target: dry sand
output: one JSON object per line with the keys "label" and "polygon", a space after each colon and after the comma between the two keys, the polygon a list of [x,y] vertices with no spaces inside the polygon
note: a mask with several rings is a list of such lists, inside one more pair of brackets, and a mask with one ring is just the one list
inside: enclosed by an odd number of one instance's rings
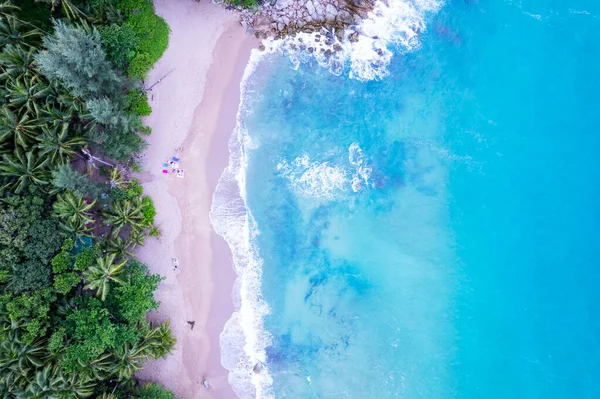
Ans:
{"label": "dry sand", "polygon": [[[209,218],[211,200],[218,178],[228,162],[227,142],[233,131],[240,98],[239,85],[252,48],[259,44],[244,32],[235,15],[209,2],[196,2],[192,0],[155,0],[156,12],[166,19],[172,30],[168,49],[149,75],[146,83],[148,87],[168,75],[148,93],[153,112],[145,121],[154,131],[147,139],[149,146],[144,159],[144,168],[147,172],[140,175],[146,193],[152,196],[158,211],[156,222],[162,233],[160,239],[149,238],[136,256],[150,266],[151,271],[166,276],[155,295],[162,305],[150,315],[150,319],[162,322],[169,319],[178,344],[168,358],[149,362],[138,375],[139,380],[158,382],[173,390],[179,399],[214,398],[223,399],[236,398],[227,381],[227,372],[220,364],[219,334],[232,312],[231,291],[235,278],[227,245],[212,229]],[[180,165],[186,171],[184,179],[162,174],[161,164],[174,155],[181,158]],[[180,266],[175,270],[170,261],[176,256]],[[208,390],[201,385],[205,375],[210,385]],[[195,321],[193,331],[187,321]]]}

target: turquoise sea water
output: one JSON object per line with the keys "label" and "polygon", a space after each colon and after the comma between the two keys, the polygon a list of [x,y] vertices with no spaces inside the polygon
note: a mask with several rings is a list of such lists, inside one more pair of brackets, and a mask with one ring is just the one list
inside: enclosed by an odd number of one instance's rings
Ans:
{"label": "turquoise sea water", "polygon": [[[408,51],[401,45],[389,47],[394,53],[383,79],[363,81],[349,77],[348,69],[338,76],[308,58],[295,69],[287,56],[278,53],[264,57],[247,83],[241,125],[245,133],[242,186],[251,221],[245,226],[253,267],[237,271],[251,273],[260,285],[242,285],[241,304],[252,291],[263,293],[245,306],[268,305],[262,326],[249,316],[244,332],[260,327],[264,332],[246,340],[246,352],[265,350],[255,358],[263,361],[262,371],[234,370],[231,381],[243,397],[253,397],[252,389],[242,388],[244,376],[253,379],[263,397],[299,398],[600,398],[600,228],[600,134],[600,1],[532,0],[528,1],[454,0],[423,16],[425,27],[419,34],[419,46]],[[231,370],[245,362],[227,361],[228,340],[224,339],[224,362]]]}

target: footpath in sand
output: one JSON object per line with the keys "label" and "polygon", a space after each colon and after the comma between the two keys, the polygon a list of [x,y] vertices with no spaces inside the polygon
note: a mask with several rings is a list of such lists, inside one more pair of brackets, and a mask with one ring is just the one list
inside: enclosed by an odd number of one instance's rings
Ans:
{"label": "footpath in sand", "polygon": [[[144,158],[144,173],[140,175],[146,193],[152,196],[158,212],[156,223],[163,235],[158,239],[150,238],[136,255],[154,272],[166,277],[155,294],[162,305],[150,315],[152,320],[163,321],[169,319],[178,344],[168,358],[149,362],[137,376],[141,381],[156,381],[171,389],[179,399],[212,398],[225,399],[236,398],[227,381],[227,371],[220,364],[219,334],[233,310],[231,291],[235,278],[228,247],[222,239],[214,233],[209,218],[212,195],[221,173],[228,163],[227,143],[233,131],[240,98],[239,86],[252,49],[259,45],[239,24],[237,15],[211,3],[188,0],[155,0],[156,11],[169,23],[171,34],[168,49],[148,76],[146,88],[165,77],[148,93],[153,112],[145,121],[154,130],[147,140],[149,145]],[[174,173],[162,174],[162,164],[173,156],[180,158],[180,168],[185,169],[185,178],[179,178]],[[204,377],[209,381],[209,390],[202,385]],[[175,268],[171,258],[178,258],[179,267]]]}

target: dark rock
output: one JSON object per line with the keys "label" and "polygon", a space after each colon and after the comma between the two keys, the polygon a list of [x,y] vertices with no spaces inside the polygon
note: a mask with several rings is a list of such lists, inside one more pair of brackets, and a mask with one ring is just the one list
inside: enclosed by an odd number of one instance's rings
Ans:
{"label": "dark rock", "polygon": [[259,362],[255,364],[253,368],[253,372],[257,374],[261,372],[263,367],[262,368],[262,363]]}

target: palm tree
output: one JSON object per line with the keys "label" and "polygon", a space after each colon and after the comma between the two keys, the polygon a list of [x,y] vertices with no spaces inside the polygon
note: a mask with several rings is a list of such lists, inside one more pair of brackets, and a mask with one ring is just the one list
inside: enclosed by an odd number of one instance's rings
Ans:
{"label": "palm tree", "polygon": [[3,162],[0,165],[0,175],[10,179],[8,183],[3,186],[0,190],[9,188],[17,194],[19,194],[31,184],[42,186],[49,183],[50,174],[46,168],[48,163],[48,159],[44,157],[35,157],[32,152],[23,153],[20,149],[16,149],[13,156],[2,155]]}
{"label": "palm tree", "polygon": [[118,188],[123,187],[124,183],[125,185],[125,180],[121,172],[118,167],[114,166],[116,167],[111,168],[110,175],[110,179],[109,181],[111,188]]}
{"label": "palm tree", "polygon": [[94,222],[93,215],[91,210],[95,204],[95,200],[91,202],[86,202],[81,195],[75,194],[72,192],[66,192],[63,194],[58,194],[57,199],[53,205],[53,215],[63,220],[81,221],[84,224],[90,224]]}
{"label": "palm tree", "polygon": [[113,235],[116,237],[124,226],[129,225],[133,231],[145,229],[144,218],[142,211],[143,207],[140,198],[134,198],[133,201],[126,200],[112,203],[108,211],[104,213],[104,219],[103,223],[106,225],[113,225]]}
{"label": "palm tree", "polygon": [[116,256],[123,257],[130,256],[133,254],[129,250],[132,244],[132,242],[128,240],[124,240],[120,237],[112,238],[108,238],[102,242],[101,247],[108,253],[115,254]]}
{"label": "palm tree", "polygon": [[114,254],[110,254],[106,256],[98,258],[95,265],[91,266],[83,272],[83,276],[86,282],[85,288],[88,289],[96,290],[96,296],[100,296],[102,301],[104,301],[110,289],[111,282],[119,284],[123,284],[123,281],[116,277],[119,274],[124,271],[124,268],[127,262],[126,260],[116,264],[114,263],[116,255]]}
{"label": "palm tree", "polygon": [[16,392],[16,397],[40,398],[56,397],[62,390],[62,382],[63,384],[62,376],[57,376],[52,370],[52,365],[48,364],[44,368],[37,371],[32,379],[23,390]]}
{"label": "palm tree", "polygon": [[48,156],[49,159],[52,164],[65,163],[74,156],[77,151],[86,144],[85,138],[78,136],[70,136],[68,128],[70,127],[66,123],[56,128],[42,127],[42,136],[40,142],[35,146],[40,150],[40,154]]}
{"label": "palm tree", "polygon": [[170,354],[172,349],[176,343],[176,340],[170,328],[170,320],[168,320],[163,324],[159,325],[157,328],[151,329],[146,333],[143,339],[147,355],[153,358],[166,357],[166,355]]}
{"label": "palm tree", "polygon": [[81,375],[91,379],[98,380],[104,380],[111,376],[114,363],[109,353],[104,353],[90,363],[85,369],[81,371]]}
{"label": "palm tree", "polygon": [[37,371],[35,376],[25,389],[16,393],[16,398],[41,399],[67,399],[88,397],[92,394],[96,385],[92,380],[77,373],[72,373],[68,375],[63,374],[61,368],[51,364],[47,364],[44,368]]}
{"label": "palm tree", "polygon": [[139,230],[133,230],[127,238],[127,239],[130,243],[131,247],[131,250],[135,249],[138,245],[143,247],[145,239],[146,236],[143,231]]}
{"label": "palm tree", "polygon": [[12,339],[5,339],[0,345],[0,385],[7,387],[10,391],[26,384],[30,379],[35,369],[43,365],[43,359],[45,352],[45,347],[42,341],[38,340],[30,344],[21,343],[13,334]]}
{"label": "palm tree", "polygon": [[15,14],[20,10],[20,7],[16,6],[9,1],[5,1],[0,3],[0,16],[1,16],[7,19],[12,19],[18,21],[19,23],[27,25],[36,30],[42,31],[43,33],[47,34],[49,33],[40,29],[34,25],[26,21],[20,20],[22,19],[17,18]]}
{"label": "palm tree", "polygon": [[18,109],[33,118],[39,118],[42,114],[43,107],[48,100],[49,95],[52,91],[51,87],[43,82],[36,76],[23,76],[25,77],[13,79],[7,83],[7,98],[9,106]]}
{"label": "palm tree", "polygon": [[40,126],[40,121],[32,118],[26,113],[19,115],[12,111],[7,106],[3,106],[0,110],[0,142],[9,140],[12,136],[15,147],[20,146],[27,149],[38,134],[37,130]]}
{"label": "palm tree", "polygon": [[32,37],[41,35],[41,31],[35,28],[27,31],[23,30],[23,25],[17,18],[0,18],[0,48],[10,44],[22,44],[27,45],[27,39]]}
{"label": "palm tree", "polygon": [[11,16],[15,13],[21,9],[17,6],[8,1],[7,1],[0,3],[0,15],[7,16]]}
{"label": "palm tree", "polygon": [[3,50],[0,54],[0,66],[2,66],[3,72],[0,76],[4,79],[11,77],[15,79],[27,76],[35,75],[37,74],[34,68],[34,57],[36,49],[34,48],[27,48],[21,45],[8,44],[10,45],[5,46]]}
{"label": "palm tree", "polygon": [[61,230],[71,236],[75,236],[78,241],[83,242],[84,237],[92,237],[92,228],[90,225],[86,224],[80,219],[66,219],[61,222],[60,225]]}
{"label": "palm tree", "polygon": [[126,343],[118,352],[115,352],[113,362],[114,365],[112,370],[119,380],[130,379],[135,373],[141,369],[145,361],[148,357],[146,354],[146,348],[138,342],[135,344]]}
{"label": "palm tree", "polygon": [[68,313],[77,308],[77,306],[73,298],[68,299],[64,297],[58,301],[56,309],[56,315],[60,316],[61,317],[66,317]]}
{"label": "palm tree", "polygon": [[[75,115],[80,115],[81,118],[86,119],[91,119],[91,116],[87,117],[88,112],[86,107],[85,102],[82,98],[75,96],[69,92],[64,89],[62,85],[61,87],[57,81],[52,84],[56,85],[55,89],[58,93],[57,100],[60,105],[61,111],[71,116],[71,119]],[[83,118],[84,114],[86,117]]]}
{"label": "palm tree", "polygon": [[74,2],[70,0],[39,0],[51,5],[53,13],[57,8],[61,8],[67,18],[71,20],[74,19],[79,19],[87,17],[79,8],[75,6]]}

